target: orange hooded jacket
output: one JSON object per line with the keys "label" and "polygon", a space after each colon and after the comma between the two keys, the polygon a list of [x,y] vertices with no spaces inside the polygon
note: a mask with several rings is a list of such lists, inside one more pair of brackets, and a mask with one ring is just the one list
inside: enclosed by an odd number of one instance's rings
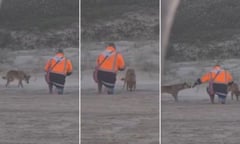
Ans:
{"label": "orange hooded jacket", "polygon": [[124,59],[121,53],[117,52],[115,48],[111,46],[107,46],[109,47],[106,47],[105,51],[102,52],[98,57],[96,61],[96,64],[99,70],[110,72],[117,73],[119,69],[120,70],[124,70],[125,68],[125,64]]}
{"label": "orange hooded jacket", "polygon": [[213,83],[224,84],[228,84],[228,83],[233,81],[232,76],[228,71],[223,69],[219,66],[215,66],[211,71],[203,75],[200,80],[201,80],[202,83],[209,82],[207,81],[213,80]]}
{"label": "orange hooded jacket", "polygon": [[[64,75],[66,76],[67,74],[72,72],[72,65],[71,61],[66,58],[65,58],[63,53],[57,53],[53,58],[49,59],[44,68],[45,72],[50,72]],[[56,65],[56,63],[58,60],[59,62]]]}

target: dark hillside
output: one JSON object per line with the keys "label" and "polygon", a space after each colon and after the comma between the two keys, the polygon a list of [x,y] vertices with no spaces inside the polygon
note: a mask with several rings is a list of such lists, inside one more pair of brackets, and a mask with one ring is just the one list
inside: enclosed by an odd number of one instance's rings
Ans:
{"label": "dark hillside", "polygon": [[3,0],[0,10],[0,48],[23,49],[29,49],[49,47],[78,47],[79,15],[79,0],[15,0]]}
{"label": "dark hillside", "polygon": [[57,25],[57,27],[66,25],[68,23],[78,22],[79,12],[78,14],[79,8],[79,4],[78,0],[23,0],[4,0],[1,7],[0,12],[0,27],[5,28],[29,29],[34,28],[43,28],[40,30],[46,30],[43,25],[46,25],[48,21],[49,25],[47,28],[56,28]]}
{"label": "dark hillside", "polygon": [[157,0],[97,0],[82,0],[81,7],[81,28],[82,40],[87,41],[95,40],[100,41],[105,40],[137,40],[141,39],[145,40],[154,39],[158,39],[159,31],[158,26],[159,28],[159,1]]}
{"label": "dark hillside", "polygon": [[[240,28],[240,0],[182,0],[179,7],[174,24],[169,47],[171,48],[168,54],[168,59],[175,60],[190,60],[213,59],[226,59],[240,56],[239,52],[240,48],[239,38]],[[181,55],[181,57],[176,58],[175,55]]]}

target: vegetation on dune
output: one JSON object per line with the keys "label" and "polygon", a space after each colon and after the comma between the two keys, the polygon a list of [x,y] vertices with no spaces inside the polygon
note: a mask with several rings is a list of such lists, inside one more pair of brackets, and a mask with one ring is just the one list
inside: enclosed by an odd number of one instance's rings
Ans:
{"label": "vegetation on dune", "polygon": [[154,39],[158,39],[159,33],[159,1],[157,0],[113,0],[115,1],[109,0],[82,0],[81,7],[81,30],[82,40],[86,41],[90,41],[92,40],[96,41],[117,40],[137,40],[141,39],[145,40]]}
{"label": "vegetation on dune", "polygon": [[78,47],[79,35],[79,0],[21,0],[3,0],[0,10],[0,48],[21,49],[31,49],[49,47]]}
{"label": "vegetation on dune", "polygon": [[3,0],[0,11],[0,28],[18,29],[22,30],[23,29],[36,29],[40,28],[42,30],[46,30],[50,28],[57,28],[63,26],[64,26],[69,23],[78,22],[79,18],[79,1],[77,0],[30,0],[32,1],[26,0]]}
{"label": "vegetation on dune", "polygon": [[240,49],[239,45],[240,45],[239,37],[240,29],[239,31],[240,19],[239,20],[240,15],[239,11],[240,5],[240,1],[236,0],[193,0],[182,0],[179,6],[174,23],[170,39],[169,50],[167,56],[168,59],[174,61],[189,61],[196,60],[217,59],[221,59],[238,58],[240,55],[238,52]]}

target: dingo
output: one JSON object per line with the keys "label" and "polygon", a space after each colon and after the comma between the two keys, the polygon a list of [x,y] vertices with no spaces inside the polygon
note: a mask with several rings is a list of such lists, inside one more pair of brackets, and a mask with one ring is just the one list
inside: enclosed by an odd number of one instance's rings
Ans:
{"label": "dingo", "polygon": [[120,79],[124,81],[123,90],[125,87],[126,84],[126,89],[131,91],[136,89],[136,77],[135,70],[133,69],[128,69],[126,72],[125,78]]}
{"label": "dingo", "polygon": [[23,88],[22,80],[25,80],[27,84],[28,82],[29,84],[29,80],[31,76],[26,74],[25,72],[21,71],[13,70],[11,70],[7,72],[7,75],[2,77],[2,78],[7,80],[7,82],[5,86],[8,87],[9,83],[12,81],[14,81],[14,79],[18,79],[19,80],[18,87],[22,86],[21,87]]}
{"label": "dingo", "polygon": [[178,93],[179,91],[187,88],[191,88],[191,86],[185,82],[185,83],[176,84],[172,85],[165,86],[161,86],[161,93],[167,93],[172,94],[173,98],[174,96],[175,101],[178,101]]}
{"label": "dingo", "polygon": [[231,92],[231,98],[233,101],[233,96],[235,95],[238,102],[240,93],[239,89],[238,84],[234,83],[232,85],[228,86],[228,91]]}

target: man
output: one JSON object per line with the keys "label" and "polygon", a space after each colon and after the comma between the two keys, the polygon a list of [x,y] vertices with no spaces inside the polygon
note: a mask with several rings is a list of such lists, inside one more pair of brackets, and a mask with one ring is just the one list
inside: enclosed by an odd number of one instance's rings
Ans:
{"label": "man", "polygon": [[68,76],[72,74],[72,65],[71,61],[64,56],[64,53],[62,49],[58,49],[56,54],[53,58],[49,59],[47,63],[46,64],[44,69],[46,73],[46,77],[45,77],[49,87],[49,91],[50,95],[52,93],[53,85],[56,86],[57,92],[58,94],[62,95],[63,93],[65,81],[66,76]]}
{"label": "man", "polygon": [[116,76],[118,71],[123,71],[125,68],[125,63],[122,54],[116,51],[116,48],[114,43],[110,43],[106,48],[98,57],[96,61],[96,68],[98,71],[97,76],[98,82],[98,92],[101,93],[102,87],[103,84],[108,90],[108,94],[113,94],[116,80]]}
{"label": "man", "polygon": [[227,88],[228,90],[228,85],[231,85],[233,82],[232,76],[229,71],[222,69],[218,64],[214,66],[210,72],[208,72],[201,77],[202,78],[197,79],[193,86],[194,87],[197,85],[207,82],[209,82],[209,86],[207,88],[207,92],[209,95],[212,103],[214,103],[214,98],[215,94],[218,95],[219,99],[219,101],[223,104],[225,104],[226,100],[227,92],[228,94]]}

